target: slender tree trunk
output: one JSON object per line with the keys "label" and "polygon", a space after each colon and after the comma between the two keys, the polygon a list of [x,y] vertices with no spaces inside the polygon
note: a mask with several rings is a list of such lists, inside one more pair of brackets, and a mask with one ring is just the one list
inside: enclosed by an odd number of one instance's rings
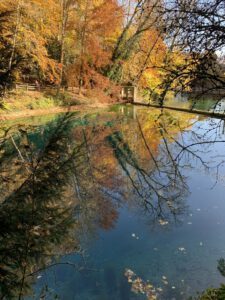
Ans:
{"label": "slender tree trunk", "polygon": [[8,71],[11,71],[12,67],[12,65],[15,53],[16,46],[18,33],[19,28],[21,20],[21,8],[22,2],[23,1],[19,0],[17,4],[16,13],[16,20],[15,29],[13,35],[13,39],[11,55],[10,55],[8,67]]}
{"label": "slender tree trunk", "polygon": [[59,81],[58,90],[58,94],[60,90],[60,89],[62,85],[63,79],[64,68],[65,50],[65,41],[66,27],[68,19],[68,9],[66,0],[61,0],[61,31],[60,50],[60,64],[61,64]]}
{"label": "slender tree trunk", "polygon": [[85,7],[84,18],[84,22],[82,27],[81,40],[81,45],[80,60],[79,77],[79,94],[81,94],[81,90],[83,85],[83,79],[84,63],[85,45],[85,39],[87,26],[88,16],[88,10],[90,1],[88,0],[86,0]]}

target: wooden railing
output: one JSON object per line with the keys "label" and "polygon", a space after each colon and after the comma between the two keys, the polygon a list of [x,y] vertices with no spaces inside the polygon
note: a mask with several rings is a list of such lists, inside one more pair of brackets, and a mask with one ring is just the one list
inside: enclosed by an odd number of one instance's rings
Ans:
{"label": "wooden railing", "polygon": [[57,86],[53,85],[37,86],[39,85],[34,84],[18,83],[16,83],[15,88],[17,90],[35,91],[41,91],[51,89],[57,89]]}
{"label": "wooden railing", "polygon": [[37,90],[37,86],[32,84],[28,84],[16,83],[15,87],[17,91],[18,90],[23,90],[32,91]]}
{"label": "wooden railing", "polygon": [[[53,89],[57,89],[58,87],[59,86],[53,85],[43,85],[38,86],[37,84],[32,84],[20,83],[16,83],[15,88],[17,90],[35,91],[43,91]],[[66,87],[68,88],[62,87],[61,90],[65,90],[76,93],[80,92],[78,87]],[[82,89],[83,92],[87,90],[83,88]]]}

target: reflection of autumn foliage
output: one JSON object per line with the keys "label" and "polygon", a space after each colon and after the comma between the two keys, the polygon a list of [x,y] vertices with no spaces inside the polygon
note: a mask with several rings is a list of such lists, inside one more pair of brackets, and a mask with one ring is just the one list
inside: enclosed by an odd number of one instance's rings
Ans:
{"label": "reflection of autumn foliage", "polygon": [[151,215],[151,220],[159,224],[159,218],[163,224],[167,224],[178,221],[178,217],[184,213],[186,209],[184,199],[188,192],[187,186],[179,165],[179,161],[176,161],[174,155],[174,136],[190,127],[192,116],[186,116],[172,115],[155,110],[151,113],[145,110],[135,109],[134,119],[127,122],[119,129],[119,128],[107,137],[108,142],[112,148],[127,181],[128,195],[129,203],[138,204],[143,207],[148,214]]}
{"label": "reflection of autumn foliage", "polygon": [[[99,126],[99,138],[95,141],[90,139],[91,127],[83,131],[83,125],[72,129],[74,121],[79,123],[72,115],[68,115],[51,124],[45,128],[13,127],[6,131],[1,138],[0,151],[1,170],[0,174],[1,186],[1,207],[0,220],[2,232],[1,241],[2,264],[0,270],[1,287],[0,291],[1,295],[26,295],[29,291],[33,278],[32,273],[36,274],[38,270],[49,266],[54,256],[78,251],[81,247],[79,240],[81,236],[95,231],[99,226],[107,230],[113,227],[118,218],[117,205],[111,199],[116,178],[115,171],[115,160],[110,172],[110,164],[107,158],[108,152],[104,152],[104,136]],[[98,156],[99,145],[101,145],[105,158]],[[104,134],[108,134],[107,127]]]}
{"label": "reflection of autumn foliage", "polygon": [[[2,233],[0,237],[0,253],[2,264],[0,268],[1,293],[10,295],[27,294],[33,279],[30,275],[42,268],[48,267],[55,256],[78,251],[84,245],[80,242],[85,235],[89,241],[99,227],[108,230],[115,226],[119,216],[119,203],[125,203],[136,210],[140,207],[145,209],[149,220],[161,226],[165,226],[174,221],[185,212],[185,197],[188,191],[185,180],[180,169],[179,161],[174,158],[174,147],[177,136],[190,127],[192,115],[163,113],[159,110],[149,111],[134,108],[116,107],[110,112],[95,113],[85,116],[69,114],[61,116],[46,127],[16,126],[3,130],[0,140],[0,161],[1,165],[0,178],[1,203],[0,222]],[[144,283],[136,281],[141,287],[145,287]],[[121,109],[121,113],[114,112],[113,110]]]}
{"label": "reflection of autumn foliage", "polygon": [[113,228],[118,218],[118,212],[116,206],[115,208],[113,204],[111,201],[103,200],[99,202],[99,208],[100,212],[99,213],[98,222],[100,227],[106,230]]}

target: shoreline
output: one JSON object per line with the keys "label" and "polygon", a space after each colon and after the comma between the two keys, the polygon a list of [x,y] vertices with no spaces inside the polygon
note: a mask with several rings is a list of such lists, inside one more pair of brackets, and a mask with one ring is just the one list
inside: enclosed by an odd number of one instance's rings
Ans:
{"label": "shoreline", "polygon": [[[14,111],[0,114],[0,122],[1,122],[23,118],[27,118],[31,117],[48,115],[53,114],[71,112],[77,112],[88,111],[92,109],[97,109],[106,108],[113,105],[118,104],[128,104],[125,102],[117,102],[115,103],[95,103],[91,104],[91,103],[86,104],[86,103],[68,106],[56,106],[51,108],[37,109],[27,109],[19,111]],[[157,105],[148,104],[144,103],[137,102],[133,102],[133,105],[138,106],[142,106],[152,108],[164,109],[173,110],[194,114],[204,115],[208,117],[216,118],[221,119],[225,119],[225,114],[204,111],[198,110],[188,110],[188,109],[165,106],[161,107]]]}
{"label": "shoreline", "polygon": [[[22,118],[26,118],[51,114],[62,113],[70,112],[83,111],[87,111],[91,109],[98,108],[103,108],[109,106],[113,104],[104,104],[100,103],[96,104],[84,104],[68,106],[62,107],[64,106],[57,106],[52,108],[44,109],[24,110],[5,113],[0,114],[0,121],[4,121]],[[115,104],[120,104],[118,103],[117,103]]]}

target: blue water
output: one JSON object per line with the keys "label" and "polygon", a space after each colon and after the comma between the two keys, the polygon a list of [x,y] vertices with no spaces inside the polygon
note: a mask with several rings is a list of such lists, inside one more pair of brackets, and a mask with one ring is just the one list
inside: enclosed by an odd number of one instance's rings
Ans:
{"label": "blue water", "polygon": [[[59,238],[47,245],[36,262],[28,261],[27,277],[33,272],[32,280],[27,283],[30,287],[29,292],[24,288],[23,297],[29,299],[54,299],[110,299],[147,299],[146,294],[131,292],[131,285],[124,274],[126,269],[130,269],[145,282],[150,282],[157,290],[157,299],[185,299],[209,287],[217,287],[225,281],[217,269],[217,260],[225,256],[225,180],[224,121],[182,113],[129,107],[117,107],[84,116],[78,114],[69,117],[69,124],[63,131],[62,151],[56,147],[51,155],[59,155],[55,163],[68,155],[74,149],[78,150],[71,169],[66,169],[57,177],[58,183],[48,186],[57,189],[58,201],[69,201],[74,204],[68,207],[73,217],[73,227],[58,233],[62,220],[53,224]],[[58,127],[60,116],[48,124],[27,128],[28,140],[33,146],[33,157],[39,155],[49,137]],[[51,226],[48,220],[40,217],[39,225],[50,229],[49,239],[51,239]],[[22,144],[20,134],[15,127],[13,134],[17,139],[18,149]],[[41,193],[42,197],[51,198],[46,181],[46,192]],[[40,234],[37,227],[36,239],[40,239]],[[16,272],[20,274],[20,268],[16,266]],[[54,173],[57,169],[50,175],[54,182]],[[18,289],[13,297],[18,298]],[[21,168],[15,171],[21,174]],[[51,157],[46,157],[45,164]],[[9,201],[6,191],[5,199]],[[66,142],[68,147],[63,148]],[[15,158],[11,157],[13,164]]]}

